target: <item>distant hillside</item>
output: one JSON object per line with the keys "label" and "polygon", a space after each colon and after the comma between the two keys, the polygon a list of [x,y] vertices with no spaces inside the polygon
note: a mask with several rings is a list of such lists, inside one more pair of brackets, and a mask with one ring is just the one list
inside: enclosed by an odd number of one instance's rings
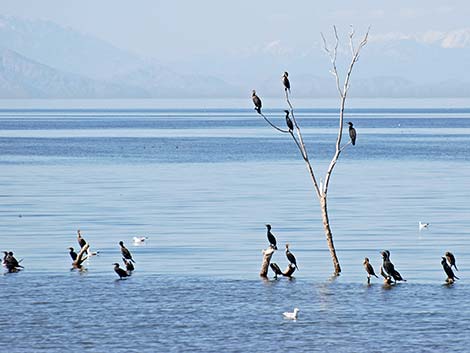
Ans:
{"label": "distant hillside", "polygon": [[100,98],[123,97],[145,97],[147,93],[143,90],[133,87],[128,87],[112,83],[108,83],[81,77],[77,75],[65,73],[45,65],[26,58],[23,56],[11,50],[5,49],[0,49],[0,97],[5,98]]}

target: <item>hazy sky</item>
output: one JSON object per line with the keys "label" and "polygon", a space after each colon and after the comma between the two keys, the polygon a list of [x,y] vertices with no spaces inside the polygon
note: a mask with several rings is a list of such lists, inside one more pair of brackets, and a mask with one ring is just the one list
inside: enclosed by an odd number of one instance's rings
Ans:
{"label": "hazy sky", "polygon": [[334,23],[346,32],[351,23],[361,32],[371,25],[373,35],[378,40],[403,36],[415,36],[427,41],[442,37],[449,32],[456,32],[470,28],[470,3],[463,1],[448,2],[431,0],[403,1],[358,0],[354,1],[320,1],[303,0],[293,1],[257,0],[214,1],[204,0],[193,1],[125,0],[17,0],[7,1],[3,0],[0,14],[33,19],[46,19],[104,39],[121,48],[127,49],[148,57],[154,57],[164,61],[186,59],[192,55],[249,54],[260,50],[287,51],[300,51],[319,44],[319,31],[328,31]]}

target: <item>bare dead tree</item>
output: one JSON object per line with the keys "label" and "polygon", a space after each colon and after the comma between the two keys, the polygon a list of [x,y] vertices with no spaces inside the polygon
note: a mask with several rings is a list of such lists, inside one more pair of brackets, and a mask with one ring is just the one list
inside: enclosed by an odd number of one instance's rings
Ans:
{"label": "bare dead tree", "polygon": [[273,128],[282,133],[289,133],[300,152],[305,163],[315,191],[320,204],[323,226],[334,268],[334,275],[339,275],[341,271],[333,240],[333,236],[330,225],[328,213],[327,199],[331,176],[341,153],[351,142],[341,145],[343,132],[345,105],[350,86],[350,80],[354,65],[358,61],[361,50],[367,43],[370,28],[368,29],[359,45],[355,48],[354,41],[355,30],[351,27],[349,35],[349,45],[351,53],[351,60],[349,65],[342,86],[337,67],[337,58],[339,43],[339,39],[336,27],[334,25],[333,29],[335,41],[332,47],[329,47],[322,32],[321,35],[323,41],[324,49],[330,58],[332,67],[330,71],[335,78],[337,88],[340,99],[339,122],[335,152],[328,167],[324,178],[324,182],[319,184],[306,147],[304,141],[299,124],[295,117],[294,110],[289,98],[290,90],[285,87],[285,97],[290,110],[286,110],[286,120],[292,118],[292,128],[290,127],[286,130],[277,126],[267,117],[262,113],[261,108],[257,111],[266,121]]}

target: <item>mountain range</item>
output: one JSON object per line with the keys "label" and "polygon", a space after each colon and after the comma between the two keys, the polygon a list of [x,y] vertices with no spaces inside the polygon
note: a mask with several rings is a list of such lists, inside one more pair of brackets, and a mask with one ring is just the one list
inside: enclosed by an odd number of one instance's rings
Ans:
{"label": "mountain range", "polygon": [[[253,88],[263,97],[277,97],[282,95],[281,75],[288,65],[294,94],[298,97],[335,97],[337,93],[333,79],[328,73],[329,60],[317,47],[296,55],[301,50],[273,50],[273,44],[266,50],[258,50],[241,56],[234,53],[222,53],[219,57],[201,56],[173,62],[162,63],[155,59],[144,58],[90,35],[83,34],[73,29],[60,26],[49,21],[31,20],[0,16],[0,98],[198,98],[249,97]],[[371,41],[364,50],[353,76],[350,96],[364,97],[468,97],[470,93],[470,78],[465,69],[470,57],[470,48],[463,46],[448,47],[448,41],[441,45],[434,43],[423,43],[410,38],[393,38],[386,41]]]}

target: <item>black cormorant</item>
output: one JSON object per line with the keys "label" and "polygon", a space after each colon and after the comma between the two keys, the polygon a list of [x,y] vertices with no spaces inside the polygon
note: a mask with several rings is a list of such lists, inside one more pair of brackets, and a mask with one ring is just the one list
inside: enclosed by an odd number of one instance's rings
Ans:
{"label": "black cormorant", "polygon": [[289,251],[289,244],[286,244],[286,256],[289,262],[294,265],[297,270],[299,270],[299,269],[296,263],[296,259],[294,255]]}
{"label": "black cormorant", "polygon": [[286,118],[286,123],[288,127],[289,131],[293,131],[294,127],[293,123],[289,116],[289,114],[290,114],[288,110],[284,110],[285,114],[286,112],[285,120]]}
{"label": "black cormorant", "polygon": [[351,141],[351,142],[354,147],[356,140],[356,131],[354,127],[352,122],[348,122],[349,126],[349,134]]}
{"label": "black cormorant", "polygon": [[398,281],[405,281],[397,270],[396,271],[393,264],[390,260],[390,252],[387,250],[385,250],[381,253],[383,257],[383,268],[385,272],[393,278],[395,282]]}
{"label": "black cormorant", "polygon": [[6,257],[5,260],[5,265],[8,270],[8,272],[16,272],[20,269],[24,267],[23,266],[22,267],[14,256],[13,252],[10,251]]}
{"label": "black cormorant", "polygon": [[288,91],[290,94],[290,82],[288,78],[288,72],[284,72],[283,76],[282,77],[282,81],[286,92]]}
{"label": "black cormorant", "polygon": [[125,269],[120,268],[119,264],[118,263],[114,263],[114,270],[116,273],[120,278],[121,279],[129,276],[129,273],[124,270]]}
{"label": "black cormorant", "polygon": [[271,230],[271,226],[270,224],[266,224],[267,230],[267,237],[271,247],[276,250],[277,250],[277,242],[275,237],[272,233]]}
{"label": "black cormorant", "polygon": [[120,241],[119,244],[121,248],[121,252],[123,257],[126,259],[130,260],[135,263],[129,250],[124,246],[123,241]]}
{"label": "black cormorant", "polygon": [[368,258],[366,257],[364,260],[363,264],[365,269],[368,274],[368,279],[367,281],[369,285],[370,281],[371,276],[375,276],[377,279],[378,277],[375,273],[373,267],[370,263]]}
{"label": "black cormorant", "polygon": [[81,231],[79,230],[77,230],[77,240],[80,247],[81,248],[83,248],[86,244],[87,243],[83,237],[81,235]]}
{"label": "black cormorant", "polygon": [[70,252],[69,253],[73,261],[75,261],[76,260],[78,255],[77,254],[74,250],[74,248],[72,247],[69,248]]}
{"label": "black cormorant", "polygon": [[450,284],[454,282],[456,280],[454,279],[459,279],[453,272],[450,266],[447,264],[446,257],[442,257],[441,264],[447,276],[446,282]]}
{"label": "black cormorant", "polygon": [[275,278],[276,280],[278,275],[282,275],[282,272],[278,265],[275,263],[271,263],[270,266],[273,271],[275,274],[274,278]]}
{"label": "black cormorant", "polygon": [[256,91],[254,89],[252,92],[252,99],[255,106],[255,110],[256,110],[258,114],[261,114],[262,103],[260,98],[256,95]]}
{"label": "black cormorant", "polygon": [[451,268],[454,267],[458,272],[458,267],[457,269],[456,264],[455,256],[451,252],[447,252],[446,251],[445,256]]}
{"label": "black cormorant", "polygon": [[132,262],[133,261],[129,261],[124,258],[122,258],[123,261],[126,267],[126,270],[129,272],[131,272],[135,270],[135,268]]}

